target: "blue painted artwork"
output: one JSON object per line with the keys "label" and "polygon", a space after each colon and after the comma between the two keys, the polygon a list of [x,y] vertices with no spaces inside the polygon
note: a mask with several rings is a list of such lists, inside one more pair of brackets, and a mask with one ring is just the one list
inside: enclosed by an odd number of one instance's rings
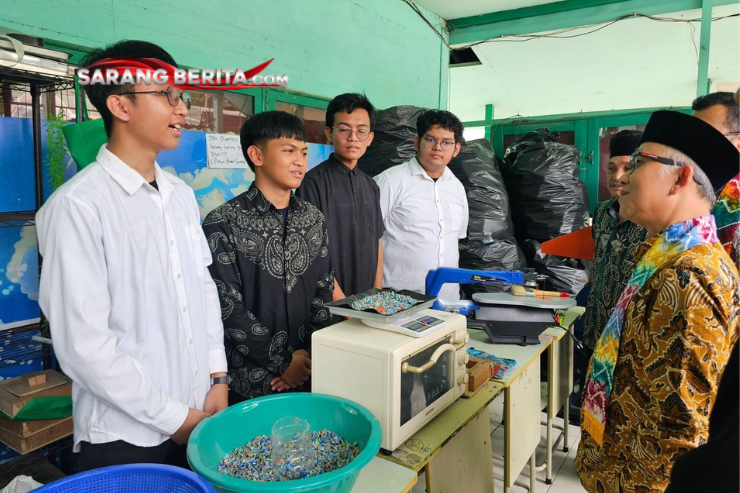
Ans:
{"label": "blue painted artwork", "polygon": [[[178,148],[174,150],[161,153],[156,159],[162,168],[178,176],[193,189],[200,208],[202,219],[217,206],[246,191],[254,179],[254,175],[250,168],[212,169],[207,167],[206,142],[206,133],[198,131],[183,131]],[[309,169],[326,160],[333,151],[333,146],[309,143],[308,148],[308,165]]]}
{"label": "blue painted artwork", "polygon": [[[38,253],[35,228],[31,226],[25,227],[5,227],[0,223],[0,328],[16,325],[33,321],[39,317],[38,298]],[[0,121],[0,191],[0,212],[34,211],[35,207],[35,193],[32,121],[28,119],[3,117]],[[65,179],[71,178],[76,172],[76,166],[70,155],[65,155]],[[43,167],[44,199],[48,198],[52,192],[47,169]],[[42,120],[41,130],[42,142],[42,160],[46,161],[46,121]]]}

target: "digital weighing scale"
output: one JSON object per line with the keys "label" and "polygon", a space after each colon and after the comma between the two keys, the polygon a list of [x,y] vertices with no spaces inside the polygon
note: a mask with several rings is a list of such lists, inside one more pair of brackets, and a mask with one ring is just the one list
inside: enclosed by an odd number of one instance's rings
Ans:
{"label": "digital weighing scale", "polygon": [[[446,322],[442,319],[429,314],[419,315],[418,312],[430,308],[435,301],[436,297],[423,295],[412,291],[404,290],[394,290],[390,289],[372,289],[325,305],[333,315],[349,317],[359,319],[367,326],[379,329],[403,334],[412,337],[423,337],[444,327]],[[388,290],[414,298],[418,303],[407,309],[391,315],[384,315],[374,310],[357,310],[351,307],[352,302],[365,296],[369,296]]]}

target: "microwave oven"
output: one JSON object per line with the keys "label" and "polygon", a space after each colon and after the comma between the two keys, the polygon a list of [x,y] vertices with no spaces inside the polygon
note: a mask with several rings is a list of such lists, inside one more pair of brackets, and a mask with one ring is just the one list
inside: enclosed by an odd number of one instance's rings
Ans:
{"label": "microwave oven", "polygon": [[328,394],[349,399],[367,408],[381,422],[382,434],[381,448],[390,451],[394,450],[464,393],[468,378],[466,367],[468,356],[465,345],[468,340],[466,318],[458,314],[433,310],[422,310],[413,315],[425,317],[434,317],[443,321],[444,326],[420,337],[414,337],[386,330],[370,327],[357,319],[351,319],[312,333],[312,392]]}

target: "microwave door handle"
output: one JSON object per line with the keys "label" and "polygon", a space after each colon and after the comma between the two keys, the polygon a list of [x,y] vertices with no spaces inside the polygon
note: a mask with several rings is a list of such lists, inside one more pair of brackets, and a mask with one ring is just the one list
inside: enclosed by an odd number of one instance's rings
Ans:
{"label": "microwave door handle", "polygon": [[417,367],[409,365],[407,361],[402,364],[401,371],[404,373],[415,373],[420,374],[425,372],[435,365],[438,360],[444,352],[449,351],[456,352],[456,347],[452,344],[447,343],[442,345],[437,348],[431,356],[428,362],[421,366]]}

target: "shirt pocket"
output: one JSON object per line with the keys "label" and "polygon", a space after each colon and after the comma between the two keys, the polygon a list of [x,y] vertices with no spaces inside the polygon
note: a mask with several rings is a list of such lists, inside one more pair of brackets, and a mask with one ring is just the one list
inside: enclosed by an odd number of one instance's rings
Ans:
{"label": "shirt pocket", "polygon": [[465,236],[467,232],[463,230],[464,226],[466,223],[465,210],[465,206],[461,203],[453,203],[448,203],[448,207],[450,215],[450,220],[448,224],[451,224],[453,231],[457,232],[459,236]]}

